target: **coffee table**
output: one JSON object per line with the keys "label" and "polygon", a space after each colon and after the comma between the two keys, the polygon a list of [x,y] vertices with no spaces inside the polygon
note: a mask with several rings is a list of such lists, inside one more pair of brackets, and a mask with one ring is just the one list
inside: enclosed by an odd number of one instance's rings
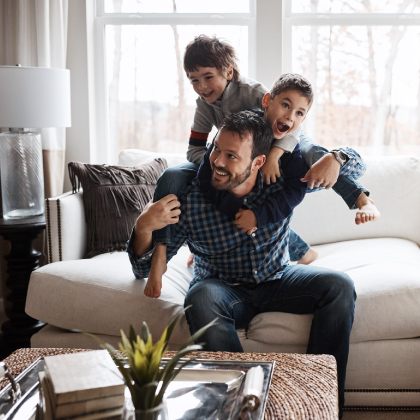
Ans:
{"label": "coffee table", "polygon": [[[194,356],[201,359],[253,361],[275,361],[274,370],[264,417],[267,420],[284,420],[291,419],[302,420],[306,419],[329,420],[338,419],[338,393],[335,358],[329,355],[312,355],[268,353],[239,353],[217,352],[195,352]],[[71,353],[90,350],[78,349],[46,348],[38,349],[24,348],[15,351],[4,360],[11,374],[16,377],[39,357],[67,353]],[[0,390],[8,384],[8,380],[4,378],[0,383]],[[171,357],[174,352],[167,352],[164,357]]]}

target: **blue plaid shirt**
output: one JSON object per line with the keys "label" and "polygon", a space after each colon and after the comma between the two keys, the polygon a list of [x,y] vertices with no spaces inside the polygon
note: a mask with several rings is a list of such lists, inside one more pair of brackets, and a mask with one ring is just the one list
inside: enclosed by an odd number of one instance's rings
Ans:
{"label": "blue plaid shirt", "polygon": [[[175,255],[180,247],[186,242],[194,256],[194,282],[208,278],[217,278],[233,283],[259,283],[264,281],[278,279],[289,262],[289,256],[288,247],[290,215],[276,223],[267,224],[249,236],[237,228],[229,217],[221,213],[207,200],[199,189],[196,178],[187,193],[182,196],[180,200],[182,210],[179,221],[174,227],[174,241],[167,246],[167,257],[168,261]],[[252,210],[280,191],[283,187],[280,182],[275,183],[268,186],[264,184],[261,173],[259,173],[256,184],[250,194],[243,199],[244,205]],[[132,237],[126,246],[136,279],[148,277],[153,249],[141,257],[137,257],[133,252]],[[301,199],[305,196],[303,192]]]}

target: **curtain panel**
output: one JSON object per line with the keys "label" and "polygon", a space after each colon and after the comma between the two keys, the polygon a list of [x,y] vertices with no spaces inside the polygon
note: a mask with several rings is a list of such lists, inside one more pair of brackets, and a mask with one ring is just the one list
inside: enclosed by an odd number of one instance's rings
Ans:
{"label": "curtain panel", "polygon": [[[59,68],[66,68],[68,10],[68,0],[0,0],[0,65],[13,65],[20,64],[24,66]],[[66,128],[44,128],[40,130],[42,139],[44,172],[45,194],[46,198],[58,195],[63,192],[65,162]]]}

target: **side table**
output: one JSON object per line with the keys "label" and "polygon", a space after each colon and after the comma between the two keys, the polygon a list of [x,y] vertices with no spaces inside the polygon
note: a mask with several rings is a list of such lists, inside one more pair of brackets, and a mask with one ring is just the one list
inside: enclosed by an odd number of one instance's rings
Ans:
{"label": "side table", "polygon": [[28,287],[31,272],[39,267],[39,258],[41,254],[33,248],[33,240],[46,228],[45,216],[42,215],[23,219],[6,219],[0,218],[0,235],[10,242],[11,246],[10,253],[6,255],[8,277],[5,283],[8,289],[5,299],[5,313],[9,320],[4,323],[1,328],[2,332],[0,340],[0,357],[3,358],[15,350],[22,347],[30,347],[30,337],[36,332],[42,328],[45,324],[29,316],[25,313],[25,306]]}

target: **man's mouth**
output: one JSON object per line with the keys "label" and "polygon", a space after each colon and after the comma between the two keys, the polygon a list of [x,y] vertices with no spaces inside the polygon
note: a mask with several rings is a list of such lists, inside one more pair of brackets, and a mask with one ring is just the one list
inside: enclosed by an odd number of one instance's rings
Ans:
{"label": "man's mouth", "polygon": [[213,172],[217,175],[222,177],[230,175],[229,172],[224,171],[216,168],[214,168]]}
{"label": "man's mouth", "polygon": [[277,130],[282,133],[287,131],[291,128],[286,124],[284,124],[280,122],[277,122]]}

